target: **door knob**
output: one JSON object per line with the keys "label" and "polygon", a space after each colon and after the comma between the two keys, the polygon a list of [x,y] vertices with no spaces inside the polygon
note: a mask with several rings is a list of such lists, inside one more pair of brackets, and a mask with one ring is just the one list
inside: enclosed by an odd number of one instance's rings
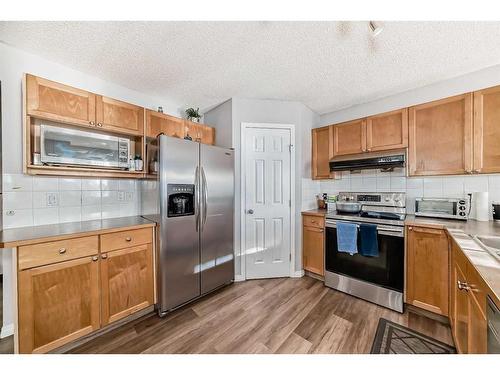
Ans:
{"label": "door knob", "polygon": [[249,214],[254,214],[254,210],[252,209],[250,209],[246,212]]}

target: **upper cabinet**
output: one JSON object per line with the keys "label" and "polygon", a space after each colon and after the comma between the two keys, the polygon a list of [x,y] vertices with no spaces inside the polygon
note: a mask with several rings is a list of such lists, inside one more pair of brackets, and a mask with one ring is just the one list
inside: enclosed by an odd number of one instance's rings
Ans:
{"label": "upper cabinet", "polygon": [[92,93],[38,77],[28,74],[26,76],[26,111],[29,116],[44,118],[55,121],[85,126],[95,126],[96,122],[96,95]]}
{"label": "upper cabinet", "polygon": [[185,136],[191,137],[193,141],[199,142],[201,143],[214,145],[215,141],[215,129],[206,125],[193,122],[188,120],[184,120],[184,128]]}
{"label": "upper cabinet", "polygon": [[427,175],[444,175],[472,173],[472,93],[465,94],[415,106],[409,108],[409,172],[410,176]]}
{"label": "upper cabinet", "polygon": [[142,135],[144,132],[144,108],[135,105],[98,95],[96,98],[96,126],[105,130],[113,131],[135,135]]}
{"label": "upper cabinet", "polygon": [[493,173],[500,172],[500,92],[500,86],[474,92],[474,152],[473,171],[476,173]]}
{"label": "upper cabinet", "polygon": [[178,118],[154,111],[150,110],[146,110],[146,136],[154,138],[158,136],[158,135],[162,133],[168,136],[180,138],[184,138],[184,123],[183,119]]}
{"label": "upper cabinet", "polygon": [[312,179],[328,179],[332,177],[330,173],[329,161],[333,154],[333,126],[327,126],[325,127],[312,129]]}
{"label": "upper cabinet", "polygon": [[366,147],[368,152],[375,151],[381,151],[406,148],[408,145],[408,113],[407,108],[403,109],[368,117],[366,121]]}
{"label": "upper cabinet", "polygon": [[345,155],[362,153],[366,151],[366,119],[361,119],[338,124],[333,126],[333,157]]}

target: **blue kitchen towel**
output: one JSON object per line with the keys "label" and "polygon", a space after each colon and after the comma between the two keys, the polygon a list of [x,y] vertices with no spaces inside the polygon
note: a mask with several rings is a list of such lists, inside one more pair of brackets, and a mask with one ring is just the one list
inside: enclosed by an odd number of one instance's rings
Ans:
{"label": "blue kitchen towel", "polygon": [[378,242],[377,231],[377,226],[372,224],[361,224],[359,229],[360,233],[360,240],[359,253],[364,256],[375,257],[379,256]]}
{"label": "blue kitchen towel", "polygon": [[357,225],[353,223],[343,222],[336,222],[337,232],[337,243],[339,252],[345,252],[351,255],[358,253],[357,242]]}

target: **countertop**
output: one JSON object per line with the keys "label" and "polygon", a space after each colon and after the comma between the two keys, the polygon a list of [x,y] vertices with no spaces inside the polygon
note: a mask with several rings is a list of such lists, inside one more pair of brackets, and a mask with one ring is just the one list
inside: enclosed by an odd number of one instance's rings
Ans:
{"label": "countertop", "polygon": [[[405,221],[405,225],[424,226],[446,230],[461,249],[466,256],[490,289],[490,295],[499,306],[500,304],[500,263],[488,252],[469,237],[465,237],[464,234],[469,236],[478,235],[496,235],[500,236],[500,222],[490,221],[484,222],[473,220],[463,221],[421,217],[413,215],[407,215]],[[314,209],[301,212],[304,214],[320,216],[326,216],[327,210]]]}
{"label": "countertop", "polygon": [[55,240],[76,237],[82,234],[93,234],[109,232],[130,228],[151,227],[157,224],[140,216],[131,216],[129,217],[123,217],[99,220],[85,221],[65,223],[7,229],[0,231],[0,248],[9,248],[39,242],[43,239],[49,238]]}

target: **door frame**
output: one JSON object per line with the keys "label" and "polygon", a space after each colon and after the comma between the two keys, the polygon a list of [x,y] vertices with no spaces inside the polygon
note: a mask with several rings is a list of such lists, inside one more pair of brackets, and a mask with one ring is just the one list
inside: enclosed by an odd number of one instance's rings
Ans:
{"label": "door frame", "polygon": [[286,129],[290,131],[290,139],[291,143],[290,152],[290,240],[290,264],[289,277],[296,277],[295,266],[295,218],[296,214],[295,193],[295,125],[291,124],[273,123],[257,123],[241,122],[241,134],[240,183],[240,199],[241,203],[240,216],[240,248],[241,270],[241,280],[246,280],[246,255],[245,251],[246,243],[246,170],[245,166],[246,160],[246,152],[247,130],[251,128],[264,129]]}

